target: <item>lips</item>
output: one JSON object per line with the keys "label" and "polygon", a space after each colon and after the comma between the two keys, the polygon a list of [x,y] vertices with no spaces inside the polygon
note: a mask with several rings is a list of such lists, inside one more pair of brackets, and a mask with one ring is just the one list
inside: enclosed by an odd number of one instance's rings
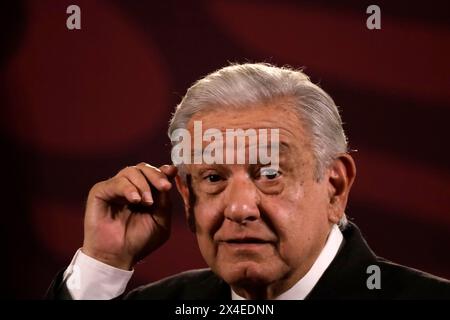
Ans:
{"label": "lips", "polygon": [[222,242],[224,242],[232,244],[263,244],[271,242],[263,239],[248,237],[246,238],[236,238],[223,240]]}

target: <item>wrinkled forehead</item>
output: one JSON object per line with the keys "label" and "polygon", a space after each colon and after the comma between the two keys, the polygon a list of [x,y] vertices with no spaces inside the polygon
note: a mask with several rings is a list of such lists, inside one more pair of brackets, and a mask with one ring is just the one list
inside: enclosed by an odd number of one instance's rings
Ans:
{"label": "wrinkled forehead", "polygon": [[287,139],[294,137],[301,140],[305,140],[308,135],[305,129],[305,125],[300,116],[291,103],[283,102],[276,102],[278,103],[237,107],[217,106],[213,108],[209,108],[197,113],[190,118],[185,128],[193,134],[195,127],[195,123],[201,122],[202,129],[206,135],[211,134],[211,131],[206,131],[209,129],[216,129],[225,132],[231,129],[256,130],[267,129],[280,129],[280,140]]}
{"label": "wrinkled forehead", "polygon": [[197,114],[190,120],[186,130],[177,129],[177,133],[183,137],[171,137],[174,146],[172,150],[172,159],[176,165],[181,162],[185,164],[260,164],[278,166],[281,158],[288,157],[298,158],[300,151],[306,151],[309,144],[308,137],[305,133],[303,125],[295,112],[290,109],[277,106],[265,106],[257,108],[211,110]]}

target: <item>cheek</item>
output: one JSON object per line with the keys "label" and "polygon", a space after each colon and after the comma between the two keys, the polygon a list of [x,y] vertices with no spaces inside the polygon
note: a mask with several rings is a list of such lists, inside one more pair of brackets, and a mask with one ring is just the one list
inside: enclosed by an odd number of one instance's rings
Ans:
{"label": "cheek", "polygon": [[328,221],[326,195],[326,190],[319,184],[313,182],[305,186],[302,193],[300,201],[297,202],[297,206],[294,213],[290,218],[289,224],[291,229],[290,234],[291,238],[289,242],[289,247],[297,248],[307,256],[310,252],[314,252],[317,246],[321,245],[323,234],[327,232],[329,226]]}
{"label": "cheek", "polygon": [[203,206],[196,206],[194,210],[195,220],[195,232],[198,244],[201,254],[209,266],[215,255],[215,251],[214,245],[212,239],[210,235],[211,226],[211,222],[210,211]]}
{"label": "cheek", "polygon": [[195,231],[200,250],[203,256],[208,263],[213,259],[216,253],[215,245],[213,239],[214,234],[220,226],[222,220],[221,207],[219,201],[206,197],[199,196],[197,204],[194,208],[195,224]]}
{"label": "cheek", "polygon": [[297,182],[297,184],[284,190],[283,194],[271,199],[267,199],[266,212],[270,215],[270,219],[273,225],[274,230],[277,234],[280,240],[280,254],[287,257],[293,251],[300,253],[303,251],[308,251],[308,248],[312,246],[315,241],[316,234],[321,234],[323,228],[327,228],[327,216],[322,193],[320,186],[314,183],[310,185]]}
{"label": "cheek", "polygon": [[198,234],[212,236],[214,232],[221,220],[222,212],[222,206],[219,197],[213,197],[199,195],[197,203],[194,208],[194,212],[196,224],[196,229]]}
{"label": "cheek", "polygon": [[290,242],[294,234],[292,233],[297,233],[303,223],[302,204],[304,200],[305,193],[303,188],[300,184],[290,188],[284,188],[282,194],[275,196],[268,196],[262,197],[262,208],[265,213],[274,232],[279,239],[281,246],[283,243]]}

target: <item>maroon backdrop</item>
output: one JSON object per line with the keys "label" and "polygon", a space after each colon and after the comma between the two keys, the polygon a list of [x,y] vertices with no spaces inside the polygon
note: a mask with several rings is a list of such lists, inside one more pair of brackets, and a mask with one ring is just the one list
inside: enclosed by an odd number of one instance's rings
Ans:
{"label": "maroon backdrop", "polygon": [[[448,146],[450,110],[450,25],[446,1],[425,4],[377,2],[381,9],[381,30],[370,31],[365,27],[369,2],[353,1],[337,4],[332,1],[317,1],[314,5],[287,1],[162,1],[158,3],[139,1],[36,0],[32,1],[12,1],[0,4],[0,98],[2,198],[2,296],[17,298],[38,298],[42,296],[55,273],[68,264],[74,253],[82,244],[82,222],[84,201],[91,185],[114,174],[122,167],[144,161],[158,165],[169,162],[169,142],[165,132],[170,114],[189,85],[198,78],[231,62],[260,61],[305,68],[306,72],[329,93],[342,108],[345,125],[357,161],[358,178],[353,190],[347,213],[362,229],[371,246],[379,255],[445,277],[450,277],[450,179]],[[187,229],[178,199],[173,234],[169,242],[138,266],[132,285],[142,284],[186,269],[204,266],[193,236]],[[81,6],[81,30],[69,31],[66,27],[66,9],[71,3]]]}

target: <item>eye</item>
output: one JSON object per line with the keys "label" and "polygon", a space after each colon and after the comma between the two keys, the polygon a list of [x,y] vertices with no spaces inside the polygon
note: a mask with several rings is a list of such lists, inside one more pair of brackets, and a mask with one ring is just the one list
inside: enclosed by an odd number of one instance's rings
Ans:
{"label": "eye", "polygon": [[211,174],[207,175],[204,179],[208,181],[209,182],[213,182],[211,183],[217,182],[221,180],[222,180],[221,176],[217,174]]}
{"label": "eye", "polygon": [[267,167],[265,167],[260,169],[260,176],[263,177],[264,177],[269,180],[273,180],[279,177],[281,173],[277,170],[273,168]]}

